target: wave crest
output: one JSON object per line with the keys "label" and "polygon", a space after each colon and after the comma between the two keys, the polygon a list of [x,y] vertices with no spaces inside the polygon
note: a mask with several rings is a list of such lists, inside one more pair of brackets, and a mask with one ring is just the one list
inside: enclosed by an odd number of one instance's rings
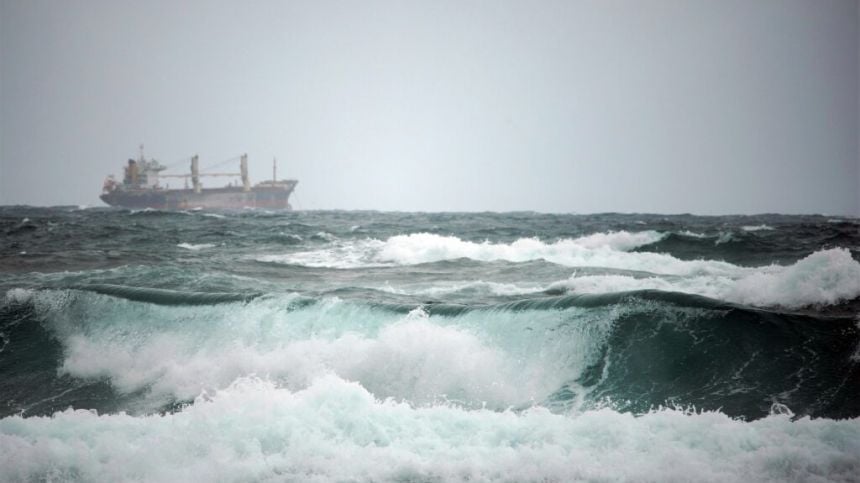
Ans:
{"label": "wave crest", "polygon": [[466,258],[478,261],[497,261],[524,262],[542,259],[560,265],[572,267],[600,267],[651,272],[661,274],[680,274],[685,275],[706,273],[721,274],[735,272],[740,268],[727,262],[700,260],[681,260],[667,254],[647,252],[632,252],[631,250],[658,242],[666,235],[655,231],[633,232],[620,231],[594,234],[572,239],[568,238],[548,243],[537,238],[522,238],[510,243],[472,242],[455,237],[426,233],[393,236],[384,241],[374,239],[342,241],[322,249],[279,255],[258,256],[257,261],[317,267],[342,268],[354,268],[419,264]]}
{"label": "wave crest", "polygon": [[646,290],[657,290],[695,294],[726,301],[761,307],[781,307],[793,309],[817,305],[833,305],[860,298],[860,263],[853,259],[849,250],[842,248],[834,248],[815,252],[787,267],[773,265],[755,270],[738,268],[734,274],[681,277],[662,276],[638,277],[618,274],[573,276],[566,281],[554,283],[549,289],[565,289],[577,293],[607,293]]}
{"label": "wave crest", "polygon": [[860,419],[841,421],[802,418],[796,421],[781,413],[751,422],[732,419],[721,413],[660,409],[638,417],[604,408],[575,416],[555,415],[539,407],[525,412],[470,410],[443,405],[418,409],[406,403],[378,400],[358,384],[327,375],[301,391],[290,391],[264,379],[242,379],[225,389],[201,397],[180,412],[136,418],[125,414],[105,415],[71,409],[46,417],[0,419],[0,479],[11,481],[46,479],[182,481],[187,480],[270,480],[334,481],[360,479],[376,481],[536,481],[603,480],[686,481],[693,475],[702,481],[853,480],[860,471]]}

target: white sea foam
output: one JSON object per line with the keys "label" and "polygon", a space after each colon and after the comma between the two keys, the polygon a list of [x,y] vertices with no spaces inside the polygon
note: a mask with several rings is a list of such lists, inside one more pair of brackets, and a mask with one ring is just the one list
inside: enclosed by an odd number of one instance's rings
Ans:
{"label": "white sea foam", "polygon": [[265,255],[257,257],[256,261],[315,267],[338,268],[378,267],[394,264],[390,262],[382,262],[373,259],[373,256],[385,243],[371,238],[366,240],[337,242],[325,248],[282,255]]}
{"label": "white sea foam", "polygon": [[[48,328],[64,348],[61,372],[83,379],[107,379],[121,394],[144,390],[148,396],[141,409],[157,407],[171,398],[190,399],[204,390],[223,388],[239,377],[255,374],[270,376],[291,389],[303,388],[316,378],[329,372],[360,383],[379,397],[393,397],[425,405],[442,399],[501,408],[542,400],[567,381],[574,379],[600,345],[600,338],[612,324],[613,316],[575,308],[567,309],[567,318],[583,313],[597,320],[581,318],[581,324],[566,323],[564,330],[555,328],[562,313],[554,311],[514,312],[470,312],[454,317],[428,317],[417,311],[407,316],[336,300],[284,312],[289,299],[260,299],[225,310],[224,306],[186,307],[162,307],[82,292],[70,298],[61,292],[39,292],[37,307]],[[495,322],[489,327],[485,324],[489,316]],[[68,310],[69,304],[76,304],[77,310]],[[568,332],[569,340],[559,338]]]}
{"label": "white sea foam", "polygon": [[322,249],[279,255],[268,255],[257,257],[259,261],[302,265],[316,267],[351,268],[393,265],[409,265],[465,258],[482,261],[504,260],[514,262],[523,262],[542,259],[555,263],[572,267],[600,267],[644,271],[661,274],[695,275],[708,273],[717,275],[737,272],[740,268],[726,262],[698,260],[684,261],[666,254],[647,252],[630,252],[629,250],[659,241],[666,235],[653,231],[632,233],[626,232],[599,233],[574,239],[564,239],[548,243],[536,238],[522,238],[508,244],[487,242],[479,243],[462,240],[456,237],[425,233],[394,236],[384,241],[372,239],[338,242]]}
{"label": "white sea foam", "polygon": [[763,306],[774,305],[789,307],[798,307],[817,304],[828,305],[860,297],[860,264],[852,258],[849,250],[842,248],[835,248],[816,252],[790,266],[773,271],[752,273],[737,281],[730,292],[726,295],[728,299],[744,303]]}
{"label": "white sea foam", "polygon": [[717,239],[714,243],[715,246],[726,243],[731,242],[734,238],[734,234],[730,231],[726,231],[718,233]]}
{"label": "white sea foam", "polygon": [[748,226],[744,226],[743,225],[742,230],[749,232],[762,231],[770,231],[776,229],[766,224],[760,224],[762,225]]}
{"label": "white sea foam", "polygon": [[680,277],[667,278],[656,276],[639,278],[626,275],[600,275],[578,276],[574,275],[570,279],[552,284],[551,289],[565,288],[574,293],[591,294],[610,293],[643,290],[657,290],[695,294],[718,299],[733,288],[734,281],[728,277],[701,276],[684,278]]}
{"label": "white sea foam", "polygon": [[288,240],[292,242],[298,243],[303,241],[303,238],[299,235],[294,234],[290,234],[283,232],[279,232],[278,235],[281,239]]}
{"label": "white sea foam", "polygon": [[763,307],[779,306],[789,308],[797,308],[813,305],[831,305],[860,297],[860,263],[854,260],[847,249],[835,248],[816,252],[790,266],[772,265],[751,270],[739,267],[735,272],[724,275],[702,275],[686,276],[656,275],[648,277],[612,274],[602,275],[573,275],[567,280],[551,284],[547,289],[567,289],[574,293],[594,294],[641,290],[656,290],[694,294],[727,301]]}
{"label": "white sea foam", "polygon": [[[599,293],[649,289],[691,293],[724,300],[760,306],[779,306],[793,308],[817,304],[828,305],[860,297],[860,263],[853,260],[848,249],[836,248],[816,252],[791,266],[743,267],[720,261],[702,260],[681,260],[667,254],[648,252],[634,252],[628,251],[658,241],[664,236],[657,232],[647,231],[635,233],[622,232],[602,233],[548,243],[535,238],[522,238],[511,243],[469,242],[455,237],[424,233],[396,236],[384,241],[371,239],[339,242],[322,249],[282,255],[269,255],[257,258],[263,261],[321,267],[349,268],[394,265],[408,265],[463,258],[484,261],[502,260],[520,262],[542,259],[571,267],[590,267],[627,270],[654,274],[650,277],[611,274],[577,276],[542,288],[532,284],[516,284],[481,281],[444,282],[427,285],[384,286],[380,289],[395,293],[429,295],[453,293],[470,290],[480,290],[499,295],[512,295],[566,287],[578,293]],[[725,243],[733,238],[731,232],[723,232],[717,238],[715,244]]]}
{"label": "white sea foam", "polygon": [[13,304],[22,304],[27,303],[32,300],[34,293],[32,290],[20,288],[12,288],[7,291],[5,297],[4,305]]}
{"label": "white sea foam", "polygon": [[830,305],[860,297],[860,263],[854,260],[847,249],[835,248],[816,252],[790,266],[785,267],[777,266],[762,267],[753,271],[739,270],[732,276],[714,276],[670,277],[658,276],[638,278],[624,275],[609,275],[573,276],[566,281],[556,283],[550,288],[566,288],[577,293],[605,293],[651,289],[696,294],[728,301],[758,306],[776,306],[795,308],[811,305]]}
{"label": "white sea foam", "polygon": [[392,400],[381,401],[357,383],[325,375],[303,390],[292,391],[267,380],[241,379],[223,390],[199,396],[194,404],[177,413],[136,417],[124,414],[100,415],[85,410],[67,410],[50,417],[10,417],[0,420],[0,480],[161,481],[567,481],[853,481],[860,472],[860,419],[838,421],[803,418],[795,421],[781,413],[748,423],[714,412],[696,414],[667,408],[637,417],[605,409],[573,415],[554,414],[540,407],[521,412],[466,409],[444,404],[420,407]]}
{"label": "white sea foam", "polygon": [[688,230],[684,230],[677,233],[684,236],[685,236],[703,239],[704,238],[709,238],[713,237],[712,235],[702,234],[703,233],[693,232]]}
{"label": "white sea foam", "polygon": [[338,237],[330,233],[323,231],[321,231],[312,236],[315,238],[320,239],[331,242],[335,241],[339,238]]}
{"label": "white sea foam", "polygon": [[475,281],[450,281],[430,283],[421,283],[393,286],[389,283],[375,288],[385,292],[403,295],[417,295],[435,297],[460,293],[480,293],[500,296],[521,295],[545,291],[546,287],[535,284],[522,284],[493,282],[479,280]]}
{"label": "white sea foam", "polygon": [[614,250],[626,251],[634,249],[638,247],[654,243],[664,238],[665,234],[654,231],[631,232],[623,231],[613,231],[604,233],[596,233],[577,238],[573,240],[575,244],[586,248],[595,249],[608,247]]}
{"label": "white sea foam", "polygon": [[266,344],[259,341],[238,343],[222,340],[199,347],[188,334],[170,333],[155,335],[134,347],[120,341],[76,335],[64,341],[67,349],[62,371],[80,378],[108,378],[122,393],[147,388],[154,403],[158,403],[160,396],[174,396],[183,399],[192,398],[202,390],[225,387],[238,377],[251,374],[267,374],[294,388],[306,387],[313,379],[329,372],[333,372],[351,380],[359,381],[379,397],[405,398],[416,404],[429,404],[441,399],[460,401],[485,401],[492,407],[505,407],[545,397],[564,381],[554,378],[550,381],[537,378],[540,368],[521,364],[509,364],[505,353],[488,345],[469,332],[412,319],[383,328],[377,337],[368,337],[355,333],[346,333],[334,339],[315,338]]}
{"label": "white sea foam", "polygon": [[722,273],[738,270],[735,266],[724,262],[695,260],[685,261],[661,253],[626,251],[658,241],[665,235],[655,232],[644,232],[632,234],[627,232],[612,233],[591,235],[575,239],[565,239],[552,243],[547,243],[535,238],[523,238],[509,244],[477,243],[461,240],[457,238],[425,233],[391,237],[383,244],[375,256],[376,260],[405,264],[423,263],[464,257],[484,261],[502,260],[521,262],[542,259],[555,263],[572,267],[599,267],[643,271],[666,274]]}
{"label": "white sea foam", "polygon": [[575,239],[565,239],[552,243],[546,243],[536,238],[522,238],[510,244],[478,243],[462,240],[456,237],[424,233],[395,236],[386,241],[376,256],[377,260],[406,264],[422,263],[461,258],[467,258],[484,261],[503,260],[518,262],[541,259],[568,265],[577,265],[589,259],[612,253],[622,254],[635,247],[649,244],[659,240],[664,236],[656,232],[641,232],[637,233],[615,232],[613,233],[599,233]]}
{"label": "white sea foam", "polygon": [[198,251],[204,249],[212,248],[216,245],[209,243],[199,244],[181,243],[177,245],[178,247],[194,251]]}

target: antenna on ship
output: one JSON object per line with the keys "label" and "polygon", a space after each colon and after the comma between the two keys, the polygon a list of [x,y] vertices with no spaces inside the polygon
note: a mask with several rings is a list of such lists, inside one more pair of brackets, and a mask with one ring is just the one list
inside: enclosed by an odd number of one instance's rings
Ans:
{"label": "antenna on ship", "polygon": [[139,159],[142,163],[144,160],[144,145],[141,143],[139,146]]}

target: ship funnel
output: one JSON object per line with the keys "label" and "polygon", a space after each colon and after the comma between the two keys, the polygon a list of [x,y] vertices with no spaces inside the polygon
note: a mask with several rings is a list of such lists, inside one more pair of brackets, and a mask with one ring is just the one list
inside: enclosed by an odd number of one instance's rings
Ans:
{"label": "ship funnel", "polygon": [[251,190],[250,183],[248,175],[247,154],[243,154],[241,157],[240,166],[241,178],[243,186],[243,190],[247,192]]}
{"label": "ship funnel", "polygon": [[191,175],[193,187],[195,193],[201,193],[201,185],[199,179],[199,173],[198,156],[194,155],[191,160]]}

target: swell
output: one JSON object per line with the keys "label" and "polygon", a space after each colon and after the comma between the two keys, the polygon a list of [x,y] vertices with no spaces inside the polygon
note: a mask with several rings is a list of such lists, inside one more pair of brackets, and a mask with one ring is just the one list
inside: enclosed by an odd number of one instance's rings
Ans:
{"label": "swell", "polygon": [[[560,288],[551,288],[530,298],[488,305],[474,305],[431,300],[420,304],[421,309],[430,315],[453,317],[472,312],[517,312],[562,310],[570,308],[606,308],[611,306],[628,304],[631,300],[656,302],[679,307],[713,310],[733,310],[741,312],[768,313],[777,317],[799,315],[823,322],[846,317],[860,301],[858,298],[833,307],[829,315],[827,307],[814,307],[814,309],[752,306],[691,293],[649,289],[628,290],[600,293],[569,293]],[[260,292],[200,292],[119,285],[115,284],[88,284],[62,289],[96,293],[130,301],[169,306],[180,306],[211,305],[245,303],[266,295]],[[290,309],[320,305],[322,298],[343,295],[353,299],[364,299],[359,303],[381,312],[403,315],[415,311],[415,302],[392,303],[381,301],[371,301],[372,296],[387,293],[371,289],[346,287],[325,292],[317,296],[297,295],[290,297],[288,305]],[[362,296],[356,298],[355,292]]]}
{"label": "swell", "polygon": [[662,238],[652,243],[634,248],[635,252],[647,252],[668,253],[681,260],[695,260],[701,258],[721,260],[740,265],[753,266],[772,263],[790,264],[814,251],[838,247],[849,247],[854,253],[860,245],[860,231],[856,222],[776,223],[772,226],[762,223],[755,225],[747,225],[737,221],[731,224],[723,224],[717,227],[704,225],[701,232],[686,230],[674,230],[666,232]]}
{"label": "swell", "polygon": [[574,386],[585,388],[588,408],[608,404],[619,410],[642,413],[660,405],[680,405],[720,411],[733,416],[755,418],[767,416],[774,404],[782,404],[794,410],[798,416],[848,418],[860,415],[860,401],[855,396],[860,390],[860,326],[853,314],[827,316],[802,312],[755,308],[683,293],[643,290],[619,293],[554,297],[503,304],[493,310],[529,311],[534,310],[560,311],[570,307],[594,309],[612,307],[617,315],[608,334],[598,348],[599,355],[575,380],[552,396],[547,403],[567,406],[577,401]]}
{"label": "swell", "polygon": [[646,252],[667,253],[678,259],[687,261],[699,259],[703,257],[714,260],[720,260],[739,265],[753,266],[765,263],[792,263],[803,255],[796,245],[781,244],[770,236],[766,237],[754,232],[736,231],[728,230],[709,234],[699,234],[691,232],[670,232],[661,239],[653,243],[635,248],[635,252]]}
{"label": "swell", "polygon": [[596,362],[586,369],[576,383],[589,389],[589,405],[611,404],[615,409],[642,413],[658,405],[676,405],[719,410],[730,415],[748,418],[765,417],[775,404],[786,405],[799,416],[850,418],[860,415],[860,403],[855,396],[860,390],[860,329],[852,317],[824,317],[727,306],[711,305],[712,310],[687,312],[682,305],[674,305],[667,311],[665,306],[644,304],[641,310],[625,314],[614,324]]}
{"label": "swell", "polygon": [[[779,306],[796,308],[815,305],[831,305],[857,298],[860,294],[860,265],[847,247],[836,247],[816,250],[788,265],[777,265],[772,258],[769,265],[746,267],[723,261],[702,259],[683,260],[668,254],[633,250],[660,242],[666,235],[653,231],[630,232],[621,231],[593,234],[576,238],[546,242],[536,238],[518,239],[510,243],[473,242],[454,237],[423,233],[395,236],[386,240],[372,239],[334,243],[323,248],[289,253],[263,255],[255,259],[261,262],[322,269],[335,268],[358,271],[425,266],[447,260],[469,259],[486,263],[506,262],[517,263],[543,260],[575,271],[568,281],[571,289],[599,292],[652,288],[670,291],[689,292],[757,306]],[[651,277],[609,276],[576,277],[577,270],[586,268],[648,272]]]}
{"label": "swell", "polygon": [[161,305],[206,305],[221,304],[250,301],[262,294],[256,293],[239,293],[195,292],[143,287],[138,287],[109,284],[92,284],[79,287],[79,289],[120,298],[132,301],[151,303]]}
{"label": "swell", "polygon": [[551,296],[486,306],[447,304],[389,304],[272,294],[247,300],[202,299],[193,294],[133,292],[104,290],[44,290],[8,298],[0,311],[0,330],[7,342],[0,354],[4,413],[44,414],[64,405],[108,411],[165,411],[204,392],[224,388],[240,377],[262,374],[293,390],[302,389],[324,374],[333,373],[359,383],[381,399],[391,397],[421,406],[444,400],[468,407],[525,408],[537,403],[561,412],[607,406],[640,414],[661,405],[689,406],[752,419],[766,416],[774,404],[784,404],[800,416],[843,418],[860,416],[858,356],[860,330],[852,317],[829,317],[748,307],[693,295],[649,290],[611,294]]}
{"label": "swell", "polygon": [[0,335],[7,343],[0,352],[0,419],[15,414],[23,416],[49,415],[69,407],[89,408],[102,412],[114,412],[126,407],[129,400],[116,392],[106,380],[80,380],[57,372],[63,358],[63,347],[53,334],[39,322],[35,307],[31,300],[23,303],[6,303],[0,307]]}

